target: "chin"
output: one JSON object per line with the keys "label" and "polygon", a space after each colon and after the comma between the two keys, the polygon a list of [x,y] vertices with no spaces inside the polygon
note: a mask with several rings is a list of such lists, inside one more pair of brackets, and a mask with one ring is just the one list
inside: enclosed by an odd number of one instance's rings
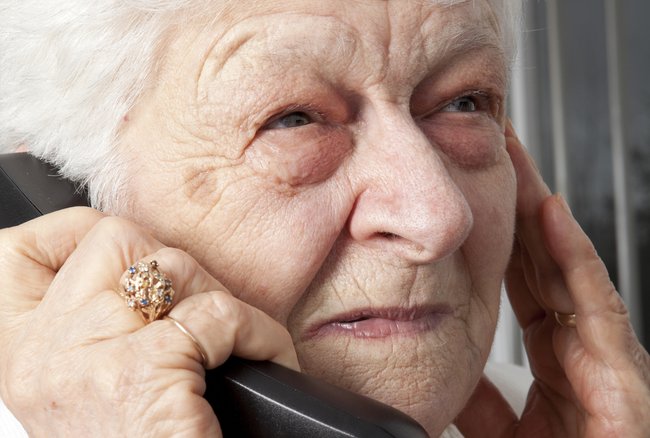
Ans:
{"label": "chin", "polygon": [[314,336],[295,344],[303,371],[329,382],[393,406],[417,420],[431,436],[439,436],[454,419],[468,400],[480,376],[488,353],[491,337],[484,339],[483,348],[478,348],[469,338],[465,321],[446,313],[436,324],[428,323],[406,325],[406,329],[396,332],[386,328],[384,336],[363,336],[367,332],[355,332],[327,331],[319,336]]}

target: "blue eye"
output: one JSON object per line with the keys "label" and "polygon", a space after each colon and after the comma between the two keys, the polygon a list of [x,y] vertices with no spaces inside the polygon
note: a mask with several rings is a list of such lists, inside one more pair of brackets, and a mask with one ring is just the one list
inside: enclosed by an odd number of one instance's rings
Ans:
{"label": "blue eye", "polygon": [[478,110],[478,106],[474,96],[463,96],[455,99],[444,107],[442,109],[443,112],[474,112]]}
{"label": "blue eye", "polygon": [[314,121],[309,115],[304,112],[296,111],[279,117],[267,125],[267,129],[279,129],[294,128],[304,126],[313,123]]}

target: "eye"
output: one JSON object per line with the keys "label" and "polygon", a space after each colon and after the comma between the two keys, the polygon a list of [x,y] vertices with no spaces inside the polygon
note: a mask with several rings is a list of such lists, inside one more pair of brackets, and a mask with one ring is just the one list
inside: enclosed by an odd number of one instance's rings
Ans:
{"label": "eye", "polygon": [[499,99],[483,91],[474,91],[456,98],[441,108],[440,112],[455,112],[464,113],[485,112],[495,116],[498,112],[499,104]]}
{"label": "eye", "polygon": [[307,125],[313,123],[314,121],[311,116],[304,112],[300,111],[296,111],[281,116],[273,120],[266,125],[265,129],[280,129],[295,128]]}
{"label": "eye", "polygon": [[441,111],[446,112],[474,112],[479,110],[479,103],[478,103],[475,95],[467,95],[455,99],[443,107]]}

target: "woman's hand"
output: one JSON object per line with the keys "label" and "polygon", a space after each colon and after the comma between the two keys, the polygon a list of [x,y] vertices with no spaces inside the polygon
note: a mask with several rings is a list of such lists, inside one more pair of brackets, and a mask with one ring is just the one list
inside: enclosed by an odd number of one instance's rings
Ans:
{"label": "woman's hand", "polygon": [[169,320],[158,320],[146,325],[138,313],[131,312],[117,292],[121,274],[137,260],[157,260],[160,270],[171,278],[176,293],[170,315],[185,326],[205,350],[207,358],[206,368],[215,368],[232,354],[251,359],[268,359],[296,369],[298,365],[290,336],[281,325],[260,311],[234,298],[190,256],[182,251],[165,247],[140,227],[122,219],[104,216],[94,210],[77,208],[58,212],[0,232],[0,357],[0,396],[32,436],[218,436],[218,422],[210,406],[202,396],[205,386],[201,354],[192,340]]}
{"label": "woman's hand", "polygon": [[[635,337],[625,306],[610,281],[605,267],[588,238],[573,218],[566,204],[560,196],[552,196],[510,125],[506,132],[509,153],[517,173],[518,185],[516,244],[506,278],[508,295],[519,322],[524,331],[524,340],[535,380],[530,389],[526,406],[521,419],[517,418],[493,385],[484,378],[479,384],[472,398],[456,423],[467,437],[489,436],[554,437],[647,437],[650,430],[650,357]],[[562,327],[555,320],[554,311],[565,314],[576,313],[576,327]]]}

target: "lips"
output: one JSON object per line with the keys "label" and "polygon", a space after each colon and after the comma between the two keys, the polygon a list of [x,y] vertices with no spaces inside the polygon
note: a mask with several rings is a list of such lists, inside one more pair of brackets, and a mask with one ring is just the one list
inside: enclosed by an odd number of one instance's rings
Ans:
{"label": "lips", "polygon": [[325,321],[314,325],[307,333],[307,338],[312,338],[326,336],[351,336],[357,338],[372,339],[396,336],[408,336],[435,329],[445,317],[451,313],[449,308],[438,306],[439,307],[416,308],[403,308],[399,307],[375,309],[361,309],[336,316]]}

